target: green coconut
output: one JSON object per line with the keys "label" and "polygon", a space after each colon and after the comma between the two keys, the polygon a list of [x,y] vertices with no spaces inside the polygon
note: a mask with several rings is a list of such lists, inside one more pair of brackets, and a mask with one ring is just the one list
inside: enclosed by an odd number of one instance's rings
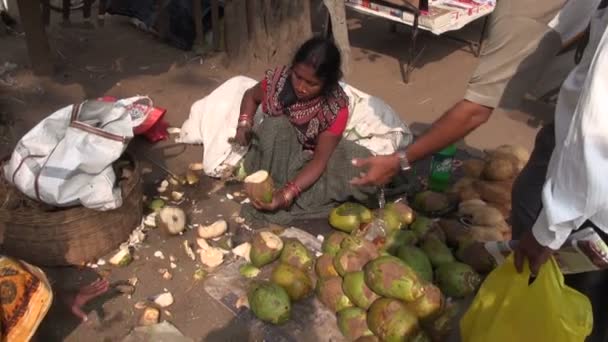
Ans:
{"label": "green coconut", "polygon": [[336,270],[340,276],[344,276],[346,273],[360,270],[372,259],[369,255],[348,249],[341,249],[333,259],[333,263]]}
{"label": "green coconut", "polygon": [[244,180],[244,189],[247,194],[249,198],[265,203],[271,203],[273,199],[274,187],[274,183],[268,172],[264,170],[260,170],[248,176]]}
{"label": "green coconut", "polygon": [[331,255],[327,254],[323,254],[316,260],[315,267],[315,272],[319,278],[327,278],[337,276],[339,275],[333,264],[333,259],[334,259]]}
{"label": "green coconut", "polygon": [[405,304],[398,300],[389,298],[380,298],[373,303],[368,311],[367,317],[367,321],[369,328],[381,341],[394,342],[407,341],[416,334],[419,328],[416,316],[407,308]]}
{"label": "green coconut", "polygon": [[396,255],[400,247],[410,245],[414,245],[417,241],[416,235],[412,231],[408,230],[398,230],[388,235],[382,249],[391,255]]}
{"label": "green coconut", "polygon": [[263,282],[255,284],[248,294],[248,301],[251,309],[256,317],[263,321],[274,324],[282,324],[289,320],[291,312],[291,303],[288,294],[281,286],[268,282]]}
{"label": "green coconut", "polygon": [[400,220],[403,225],[408,226],[413,222],[415,218],[415,214],[413,210],[407,204],[400,202],[394,202],[388,203],[385,207],[385,209],[392,211],[398,214]]}
{"label": "green coconut", "polygon": [[383,221],[387,230],[388,234],[392,233],[401,229],[404,225],[402,221],[399,213],[392,207],[384,207],[386,208],[377,210],[377,217]]}
{"label": "green coconut", "polygon": [[260,269],[250,264],[244,264],[246,265],[242,265],[239,269],[239,272],[243,277],[248,278],[254,278],[258,276],[261,271]]}
{"label": "green coconut", "polygon": [[364,268],[365,280],[366,285],[376,293],[382,296],[392,298],[403,300],[408,302],[416,300],[423,295],[424,291],[423,285],[416,272],[401,260],[392,256],[383,256],[369,262]]}
{"label": "green coconut", "polygon": [[299,240],[295,239],[290,239],[285,241],[283,249],[280,256],[280,261],[287,264],[291,265],[302,270],[306,271],[311,270],[314,258],[312,254]]}
{"label": "green coconut", "polygon": [[348,236],[342,241],[341,246],[341,250],[348,250],[353,251],[366,257],[370,259],[374,259],[379,256],[378,249],[373,243],[361,237],[352,236]]}
{"label": "green coconut", "polygon": [[419,209],[427,213],[438,212],[448,209],[450,203],[448,198],[445,194],[431,191],[424,191],[417,194],[414,199],[414,206]]}
{"label": "green coconut", "polygon": [[422,330],[419,330],[414,336],[410,338],[409,342],[432,342],[432,340],[426,332]]}
{"label": "green coconut", "polygon": [[334,228],[345,232],[350,233],[359,228],[363,224],[370,223],[373,217],[371,210],[360,204],[347,202],[342,204],[331,211],[329,218],[330,225]]}
{"label": "green coconut", "polygon": [[268,231],[263,231],[255,234],[252,240],[251,246],[250,257],[251,263],[255,266],[259,268],[274,261],[279,258],[284,245],[280,237],[273,233]]}
{"label": "green coconut", "polygon": [[450,249],[439,239],[433,236],[429,236],[421,243],[421,248],[428,257],[431,263],[434,267],[438,267],[446,263],[454,262],[455,259]]}
{"label": "green coconut", "polygon": [[354,308],[347,308],[342,310],[337,313],[337,318],[338,326],[344,337],[351,341],[363,336],[370,336],[374,334],[369,330],[367,323],[367,312],[361,309],[352,307]]}
{"label": "green coconut", "polygon": [[404,245],[399,250],[397,254],[398,257],[414,270],[416,271],[420,278],[428,282],[432,282],[433,278],[433,271],[431,263],[429,259],[425,253],[420,249],[414,246]]}
{"label": "green coconut", "polygon": [[423,322],[426,332],[429,334],[433,341],[446,341],[452,333],[453,330],[457,322],[456,320],[460,312],[460,308],[458,304],[454,302],[450,302],[450,303],[446,305],[438,316],[434,318],[427,321]]}
{"label": "green coconut", "polygon": [[276,284],[284,288],[287,292],[291,300],[296,301],[303,299],[312,293],[313,287],[311,278],[304,272],[302,270],[285,263],[281,263],[275,267],[271,275],[271,281]]}
{"label": "green coconut", "polygon": [[437,284],[443,293],[449,297],[462,298],[474,293],[481,283],[481,277],[468,265],[459,262],[443,263],[436,271],[436,276]]}
{"label": "green coconut", "polygon": [[430,218],[423,216],[418,215],[415,221],[411,224],[410,228],[411,230],[415,235],[418,240],[422,240],[430,230],[431,229],[432,221]]}
{"label": "green coconut", "polygon": [[415,313],[419,320],[423,320],[428,319],[435,316],[441,312],[444,303],[444,299],[442,294],[439,288],[430,283],[425,285],[424,290],[424,295],[419,298],[413,302],[407,303],[408,308]]}
{"label": "green coconut", "polygon": [[457,220],[453,219],[443,219],[438,222],[439,227],[441,228],[445,235],[447,244],[454,247],[458,246],[464,241],[472,239],[472,235],[469,229],[468,229],[461,223]]}
{"label": "green coconut", "polygon": [[321,248],[323,253],[328,254],[334,257],[341,248],[341,244],[344,239],[349,236],[345,233],[341,232],[334,232],[325,239],[324,240]]}
{"label": "green coconut", "polygon": [[483,273],[487,273],[493,270],[497,265],[496,261],[492,255],[487,250],[484,243],[475,241],[471,239],[472,240],[464,240],[460,242],[456,255],[458,260],[472,267],[476,272]]}
{"label": "green coconut", "polygon": [[348,273],[344,276],[342,285],[343,291],[351,301],[359,308],[367,310],[375,300],[380,297],[375,293],[365,284],[364,275],[364,271],[357,271]]}
{"label": "green coconut", "polygon": [[344,294],[342,286],[342,278],[338,277],[331,277],[324,279],[319,279],[317,282],[316,293],[319,300],[330,310],[334,312],[337,312],[350,307],[354,306],[348,297]]}

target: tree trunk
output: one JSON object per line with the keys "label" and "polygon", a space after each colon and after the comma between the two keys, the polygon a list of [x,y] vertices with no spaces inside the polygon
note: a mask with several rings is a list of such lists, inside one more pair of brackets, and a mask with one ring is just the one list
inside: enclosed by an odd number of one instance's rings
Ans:
{"label": "tree trunk", "polygon": [[341,52],[342,58],[342,69],[345,75],[348,75],[350,71],[351,52],[346,19],[344,0],[323,0],[323,2],[328,11],[330,16],[332,35]]}
{"label": "tree trunk", "polygon": [[30,63],[35,74],[40,75],[49,75],[52,73],[53,65],[51,60],[51,56],[49,43],[43,23],[39,0],[22,0],[17,2],[21,16],[21,22],[24,30]]}
{"label": "tree trunk", "polygon": [[247,69],[255,65],[273,66],[280,64],[289,64],[296,48],[312,36],[312,32],[310,20],[310,1],[296,0],[227,0],[225,4],[225,29],[226,51],[230,59],[230,66]]}

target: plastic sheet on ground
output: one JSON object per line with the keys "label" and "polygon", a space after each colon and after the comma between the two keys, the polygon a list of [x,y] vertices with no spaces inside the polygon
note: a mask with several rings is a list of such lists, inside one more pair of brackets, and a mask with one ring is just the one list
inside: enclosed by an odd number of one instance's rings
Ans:
{"label": "plastic sheet on ground", "polygon": [[[238,268],[246,262],[241,259],[224,265],[205,281],[205,289],[208,294],[223,305],[234,314],[237,319],[247,323],[251,328],[252,332],[263,340],[277,342],[306,341],[345,341],[338,329],[335,314],[323,306],[313,295],[304,300],[293,304],[291,318],[287,323],[277,326],[265,323],[255,318],[251,311],[245,308],[237,308],[236,304],[239,299],[246,296],[249,285],[252,281],[241,276]],[[314,253],[320,251],[321,242],[310,234],[297,228],[289,228],[280,234],[281,238],[295,238],[299,240],[310,250]],[[257,279],[267,279],[271,267],[267,266]]]}
{"label": "plastic sheet on ground", "polygon": [[194,342],[194,340],[186,337],[174,326],[166,321],[149,326],[136,327],[131,333],[124,338],[121,342]]}

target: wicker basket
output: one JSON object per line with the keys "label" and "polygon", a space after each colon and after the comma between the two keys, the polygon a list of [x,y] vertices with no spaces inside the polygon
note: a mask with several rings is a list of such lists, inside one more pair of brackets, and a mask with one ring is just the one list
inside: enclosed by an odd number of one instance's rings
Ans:
{"label": "wicker basket", "polygon": [[121,182],[123,198],[123,205],[118,209],[102,212],[81,207],[49,211],[34,207],[22,207],[15,210],[0,209],[0,232],[4,229],[4,242],[0,250],[9,256],[19,258],[38,266],[56,266],[79,265],[95,260],[111,251],[128,239],[131,232],[141,223],[143,208],[142,198],[143,194],[140,167],[134,157],[128,156],[132,162],[134,171],[129,178]]}

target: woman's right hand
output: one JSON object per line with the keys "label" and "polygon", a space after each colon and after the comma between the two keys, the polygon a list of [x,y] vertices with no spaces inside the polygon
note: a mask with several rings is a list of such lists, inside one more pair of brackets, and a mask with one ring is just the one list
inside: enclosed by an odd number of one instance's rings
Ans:
{"label": "woman's right hand", "polygon": [[248,146],[250,143],[252,136],[252,127],[243,126],[242,127],[238,127],[237,130],[235,138],[238,144],[242,146]]}

